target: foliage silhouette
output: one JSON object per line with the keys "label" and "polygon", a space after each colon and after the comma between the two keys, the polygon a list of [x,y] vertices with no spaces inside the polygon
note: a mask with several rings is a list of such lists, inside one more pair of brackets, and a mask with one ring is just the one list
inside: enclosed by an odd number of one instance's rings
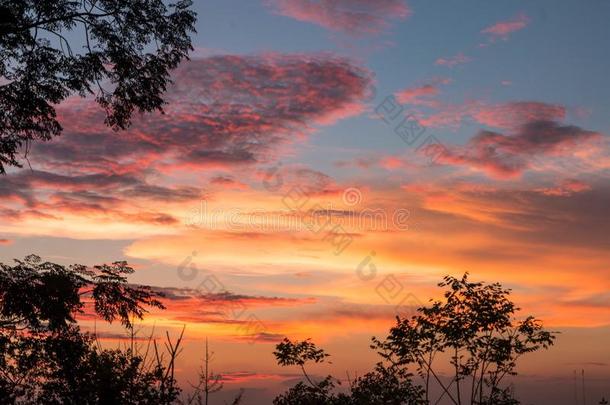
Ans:
{"label": "foliage silhouette", "polygon": [[126,275],[134,272],[133,268],[129,267],[126,262],[115,262],[110,265],[95,266],[90,270],[81,265],[64,266],[48,262],[42,262],[40,257],[31,255],[22,260],[15,260],[16,264],[11,266],[0,263],[0,327],[7,329],[28,329],[34,331],[47,331],[56,332],[66,328],[75,322],[74,316],[84,308],[83,296],[93,299],[95,313],[110,323],[118,319],[124,326],[131,327],[131,317],[135,316],[141,319],[146,310],[145,306],[164,308],[159,299],[160,295],[147,286],[133,286],[127,284]]}
{"label": "foliage silhouette", "polygon": [[329,356],[323,349],[319,349],[314,343],[309,340],[293,342],[286,338],[277,345],[274,354],[279,365],[284,366],[296,365],[300,367],[306,382],[299,382],[285,393],[280,395],[274,399],[274,405],[309,405],[317,404],[340,405],[394,405],[423,404],[421,388],[413,385],[410,379],[411,375],[406,370],[394,367],[385,367],[382,363],[378,363],[374,371],[370,372],[350,383],[350,394],[340,393],[336,394],[334,390],[341,382],[329,375],[319,382],[314,381],[307,373],[305,367],[306,363],[324,363]]}
{"label": "foliage silhouette", "polygon": [[22,1],[0,0],[0,142],[0,173],[5,173],[7,166],[22,166],[17,158],[23,146],[26,158],[31,141],[46,141],[61,133],[62,128],[56,117],[55,105],[74,93],[81,96],[92,95],[106,112],[106,124],[116,130],[128,128],[133,112],[149,112],[162,109],[164,103],[162,97],[170,80],[170,71],[186,58],[192,47],[190,35],[194,30],[196,17],[189,0],[179,0],[167,7],[162,0],[82,0],[28,0]]}
{"label": "foliage silhouette", "polygon": [[[161,353],[151,335],[144,355],[134,346],[133,319],[142,318],[150,307],[163,308],[159,294],[149,287],[129,285],[125,276],[134,271],[124,261],[88,268],[80,265],[64,266],[44,261],[32,254],[12,265],[0,264],[0,404],[170,404],[179,402],[180,391],[174,377],[175,361],[180,352],[183,332],[174,343],[167,333],[165,345],[168,357]],[[299,367],[305,379],[274,399],[274,405],[321,404],[340,405],[425,405],[445,400],[454,404],[489,405],[519,405],[503,382],[505,376],[514,375],[517,362],[522,355],[551,347],[556,335],[544,329],[541,322],[530,316],[517,320],[515,315],[518,310],[509,298],[510,292],[498,284],[472,283],[465,274],[461,279],[448,276],[438,285],[445,289],[444,298],[418,309],[417,314],[408,319],[399,317],[384,340],[374,338],[371,346],[381,357],[374,370],[350,382],[345,392],[338,392],[341,381],[329,375],[319,380],[307,372],[306,365],[328,362],[329,355],[310,340],[292,342],[287,338],[277,345],[274,354],[279,365]],[[85,310],[85,305],[108,322],[118,321],[132,331],[132,346],[124,350],[102,349],[91,334],[81,332],[76,322],[77,315]],[[206,343],[205,365],[194,395],[187,398],[188,403],[207,403],[209,394],[222,388],[221,376],[208,372],[210,356]],[[441,377],[439,366],[444,358],[454,373],[452,377]],[[241,393],[232,403],[237,404],[243,399]]]}
{"label": "foliage silhouette", "polygon": [[133,318],[142,318],[148,307],[163,308],[159,294],[148,287],[128,285],[125,275],[134,272],[125,262],[96,266],[90,270],[80,265],[65,266],[42,261],[39,257],[31,255],[11,266],[0,263],[0,404],[173,404],[180,392],[174,378],[174,366],[182,336],[174,344],[167,334],[166,346],[168,357],[164,359],[153,340],[154,358],[140,354],[132,348],[125,350],[105,350],[96,345],[95,336],[80,331],[74,317],[83,310],[86,300],[93,300],[93,311],[109,322],[117,320],[130,329],[133,325]]}
{"label": "foliage silhouette", "polygon": [[[275,405],[310,404],[400,404],[409,405],[438,403],[442,400],[457,405],[512,405],[520,403],[512,397],[509,387],[501,385],[506,375],[516,375],[517,360],[525,354],[548,348],[554,343],[555,333],[546,331],[539,320],[529,316],[521,320],[516,319],[517,308],[509,298],[510,292],[497,283],[489,284],[470,282],[466,273],[461,279],[446,276],[438,286],[445,288],[444,299],[418,309],[418,313],[410,318],[397,318],[397,322],[384,341],[374,338],[371,346],[382,358],[373,371],[351,382],[348,394],[334,392],[337,380],[330,376],[316,384],[305,371],[304,365],[309,361],[322,362],[328,355],[309,340],[295,343],[287,339],[278,345],[274,355],[281,366],[299,365],[308,384],[300,382],[275,399]],[[448,359],[448,365],[453,372],[452,378],[443,378],[437,368],[443,356]],[[432,393],[440,391],[440,396],[434,399]],[[413,372],[420,378],[416,384]]]}
{"label": "foliage silhouette", "polygon": [[[213,373],[210,367],[210,363],[214,355],[214,351],[210,353],[208,343],[208,339],[206,336],[205,343],[205,352],[202,366],[199,372],[197,385],[193,385],[193,393],[187,396],[186,405],[208,405],[210,394],[212,394],[221,391],[224,385],[222,381],[222,375]],[[237,405],[241,402],[242,391],[238,396],[233,403]]]}
{"label": "foliage silhouette", "polygon": [[386,366],[382,363],[377,363],[375,370],[357,378],[350,386],[350,394],[348,404],[359,405],[369,404],[406,405],[411,405],[426,404],[421,398],[423,394],[422,388],[412,382],[412,375],[406,369],[393,366]]}

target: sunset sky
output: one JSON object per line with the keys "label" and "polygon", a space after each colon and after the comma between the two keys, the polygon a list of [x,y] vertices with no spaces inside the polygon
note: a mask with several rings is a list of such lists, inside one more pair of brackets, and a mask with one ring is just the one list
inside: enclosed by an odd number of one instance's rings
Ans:
{"label": "sunset sky", "polygon": [[[610,1],[576,1],[436,2],[420,0],[196,0],[198,19],[194,53],[175,73],[164,114],[138,116],[129,130],[115,133],[104,125],[104,112],[91,100],[74,97],[57,107],[64,133],[53,141],[34,145],[28,156],[31,165],[0,177],[0,261],[7,263],[33,252],[52,262],[93,265],[126,259],[137,271],[129,281],[156,286],[166,293],[167,310],[153,312],[143,321],[142,330],[176,335],[185,324],[186,345],[179,371],[184,381],[192,379],[203,353],[203,337],[208,336],[215,354],[214,371],[224,374],[225,388],[218,398],[229,398],[239,387],[246,388],[246,404],[264,403],[298,379],[298,370],[274,365],[273,346],[284,337],[311,338],[331,353],[333,364],[314,369],[316,375],[364,374],[378,359],[369,348],[370,336],[384,336],[396,316],[439,296],[437,284],[444,275],[469,273],[472,280],[503,283],[524,314],[533,314],[561,334],[552,350],[526,358],[515,381],[516,393],[526,403],[573,404],[573,371],[585,369],[590,398],[610,395],[610,91]],[[83,328],[96,329],[110,345],[118,345],[121,329],[83,315]]]}

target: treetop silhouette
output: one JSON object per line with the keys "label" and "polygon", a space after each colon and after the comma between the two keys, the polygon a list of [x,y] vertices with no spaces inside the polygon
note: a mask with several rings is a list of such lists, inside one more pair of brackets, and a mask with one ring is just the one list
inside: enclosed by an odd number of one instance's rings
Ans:
{"label": "treetop silhouette", "polygon": [[163,0],[85,0],[81,1],[61,0],[31,0],[15,2],[3,0],[0,5],[0,173],[5,173],[7,166],[22,166],[17,157],[23,147],[26,156],[32,141],[47,141],[61,133],[62,127],[58,121],[55,106],[72,94],[83,96],[92,95],[106,112],[106,124],[115,130],[128,128],[133,112],[161,111],[164,103],[162,96],[170,82],[170,71],[186,58],[192,48],[191,35],[196,19],[189,0],[179,0],[168,6]]}

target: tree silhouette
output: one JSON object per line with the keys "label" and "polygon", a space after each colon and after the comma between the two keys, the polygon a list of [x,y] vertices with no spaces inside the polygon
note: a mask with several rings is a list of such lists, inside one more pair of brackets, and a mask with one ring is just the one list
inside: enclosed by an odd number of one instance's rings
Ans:
{"label": "tree silhouette", "polygon": [[[430,387],[435,383],[442,391],[441,398],[446,398],[453,404],[518,404],[511,396],[509,388],[501,385],[503,379],[508,375],[515,375],[516,362],[522,355],[550,347],[554,341],[554,334],[543,329],[541,322],[530,316],[520,320],[515,319],[515,312],[519,310],[509,298],[510,290],[504,289],[499,283],[487,284],[470,282],[466,273],[461,279],[446,276],[439,286],[445,287],[444,300],[432,302],[429,306],[418,309],[418,314],[409,319],[397,319],[397,325],[393,327],[385,341],[374,340],[374,346],[385,360],[398,367],[414,367],[423,380],[426,401],[431,401]],[[435,359],[443,353],[450,355],[450,365],[454,372],[453,378],[448,382],[443,380],[435,370]]]}
{"label": "tree silhouette", "polygon": [[5,166],[22,166],[16,157],[24,146],[26,159],[31,141],[46,141],[61,133],[62,128],[56,117],[55,106],[72,94],[83,96],[92,95],[106,112],[106,124],[116,130],[127,128],[134,111],[145,112],[161,110],[164,103],[162,96],[170,80],[170,71],[184,59],[192,48],[190,34],[194,32],[195,14],[190,8],[191,0],[179,0],[167,7],[162,0],[136,0],[132,1],[112,0],[37,0],[11,1],[1,0],[0,8],[0,173],[5,173]]}
{"label": "tree silhouette", "polygon": [[129,285],[125,276],[134,270],[123,261],[89,268],[79,265],[66,266],[42,261],[38,256],[31,255],[11,266],[0,263],[0,403],[13,404],[171,404],[179,394],[174,377],[175,359],[178,354],[182,335],[173,343],[167,334],[167,359],[158,350],[156,341],[148,342],[155,357],[139,355],[134,349],[122,350],[105,350],[96,345],[95,336],[82,332],[76,323],[76,315],[84,310],[86,301],[92,301],[93,311],[108,322],[117,320],[130,329],[134,318],[142,318],[148,307],[163,308],[158,294],[148,287]]}
{"label": "tree silhouette", "polygon": [[410,379],[411,375],[406,370],[392,366],[386,367],[382,363],[378,363],[375,370],[355,379],[350,385],[350,394],[334,393],[335,387],[341,384],[340,380],[336,379],[330,375],[318,382],[309,376],[305,368],[306,363],[324,363],[329,356],[323,349],[319,349],[314,343],[309,340],[293,342],[286,337],[282,342],[277,345],[274,354],[279,365],[284,366],[299,366],[306,382],[300,382],[283,394],[274,399],[274,405],[302,405],[306,404],[349,405],[412,405],[425,404],[421,399],[422,389],[412,384]]}
{"label": "tree silhouette", "polygon": [[309,340],[292,342],[290,339],[286,338],[276,346],[276,351],[273,353],[277,361],[280,366],[298,366],[301,370],[306,382],[299,382],[286,393],[279,396],[273,401],[274,405],[315,404],[335,403],[336,399],[332,392],[335,385],[336,380],[330,376],[328,376],[320,382],[316,382],[310,377],[305,368],[306,364],[311,362],[316,363],[324,363],[329,356],[323,349],[319,349],[314,343]]}
{"label": "tree silhouette", "polygon": [[222,376],[219,374],[215,374],[210,367],[210,363],[215,353],[209,353],[208,340],[206,336],[205,343],[205,352],[202,366],[199,372],[197,384],[193,386],[194,391],[187,399],[186,404],[189,405],[193,404],[200,405],[208,405],[210,395],[223,389]]}
{"label": "tree silhouette", "polygon": [[126,275],[134,272],[133,268],[129,267],[126,262],[115,262],[110,265],[94,266],[91,270],[81,265],[64,266],[48,262],[43,262],[39,256],[31,255],[22,260],[15,260],[16,264],[12,266],[0,263],[0,328],[4,329],[21,330],[26,329],[38,332],[55,332],[60,331],[75,323],[74,317],[85,305],[82,297],[89,297],[93,300],[95,312],[106,321],[111,322],[118,319],[125,327],[132,327],[131,317],[135,316],[141,319],[146,310],[146,306],[164,308],[158,299],[160,295],[147,286],[135,286],[127,284]]}
{"label": "tree silhouette", "polygon": [[[382,359],[373,371],[351,382],[349,394],[334,394],[335,380],[330,376],[317,384],[305,372],[303,365],[308,361],[321,362],[329,355],[309,341],[294,343],[287,339],[278,345],[275,355],[279,365],[300,365],[308,384],[299,383],[275,399],[274,405],[306,404],[379,405],[410,405],[439,403],[443,400],[458,405],[505,405],[520,404],[512,396],[510,388],[501,385],[506,375],[515,375],[516,362],[522,355],[551,347],[556,335],[543,329],[541,322],[530,316],[518,321],[515,316],[518,309],[509,298],[510,291],[497,284],[470,283],[467,273],[460,279],[448,276],[438,285],[445,288],[444,299],[418,309],[418,313],[410,318],[397,318],[397,323],[384,341],[374,338],[371,348],[376,349]],[[450,369],[454,370],[453,378],[444,378],[437,368],[442,358],[448,356]],[[438,388],[442,392],[438,398],[431,397]],[[414,375],[420,376],[420,382],[415,382]]]}

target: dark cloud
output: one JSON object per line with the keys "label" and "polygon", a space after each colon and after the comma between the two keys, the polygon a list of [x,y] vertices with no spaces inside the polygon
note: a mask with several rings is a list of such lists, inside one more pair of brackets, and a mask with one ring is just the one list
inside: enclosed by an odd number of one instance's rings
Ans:
{"label": "dark cloud", "polygon": [[235,189],[247,189],[249,186],[237,180],[230,176],[224,176],[215,176],[211,178],[209,183],[210,185],[219,186],[224,188]]}
{"label": "dark cloud", "polygon": [[252,342],[279,343],[287,336],[283,334],[264,332],[253,334],[242,336],[235,337],[239,340],[244,340]]}
{"label": "dark cloud", "polygon": [[576,126],[566,125],[561,125],[553,121],[533,121],[523,125],[517,132],[507,135],[490,131],[481,131],[475,136],[463,147],[446,147],[436,144],[427,147],[438,149],[434,151],[428,150],[427,153],[438,152],[437,162],[441,163],[467,166],[483,170],[492,176],[501,177],[513,177],[519,175],[531,165],[531,159],[539,156],[560,155],[568,155],[573,152],[573,148],[579,144],[601,136],[595,132],[582,129]]}
{"label": "dark cloud", "polygon": [[314,302],[313,299],[291,298],[272,296],[254,296],[234,293],[227,291],[221,291],[216,293],[212,293],[201,290],[187,288],[167,287],[156,289],[163,294],[165,299],[171,301],[177,301],[196,300],[202,304],[219,304],[240,302],[241,303],[267,305],[290,305]]}
{"label": "dark cloud", "polygon": [[[536,190],[479,190],[456,192],[457,204],[469,206],[473,210],[483,210],[483,207],[494,207],[488,214],[493,218],[492,222],[496,227],[494,234],[499,238],[504,236],[511,240],[515,240],[534,246],[542,245],[604,249],[610,248],[610,240],[607,235],[610,224],[610,218],[607,213],[610,202],[610,185],[601,182],[591,184],[589,188],[567,195],[550,194]],[[509,256],[526,254],[518,251],[504,253]]]}
{"label": "dark cloud", "polygon": [[285,167],[278,171],[277,177],[281,182],[280,192],[284,195],[288,193],[301,193],[308,197],[314,196],[335,195],[344,192],[336,183],[333,178],[319,171],[305,167],[291,166],[293,167]]}
{"label": "dark cloud", "polygon": [[141,183],[131,187],[125,191],[124,195],[132,197],[144,198],[153,200],[174,201],[188,201],[203,197],[201,190],[193,187],[177,187],[171,188],[148,184]]}
{"label": "dark cloud", "polygon": [[311,298],[290,298],[271,296],[254,296],[234,293],[226,291],[208,292],[204,287],[198,289],[168,287],[155,289],[164,295],[163,299],[166,309],[163,313],[165,317],[184,322],[235,324],[240,325],[249,323],[248,316],[252,308],[261,307],[296,306],[316,302]]}
{"label": "dark cloud", "polygon": [[183,201],[198,198],[202,195],[200,190],[190,187],[165,187],[147,184],[142,176],[130,175],[121,175],[113,173],[75,174],[70,175],[39,171],[25,170],[5,176],[6,180],[0,186],[0,204],[15,201],[20,202],[29,209],[13,210],[13,215],[7,215],[8,219],[17,220],[26,217],[51,218],[58,219],[65,213],[76,213],[82,215],[96,214],[114,220],[118,219],[162,225],[174,225],[179,221],[167,214],[149,211],[128,212],[122,209],[133,198],[149,201]]}

